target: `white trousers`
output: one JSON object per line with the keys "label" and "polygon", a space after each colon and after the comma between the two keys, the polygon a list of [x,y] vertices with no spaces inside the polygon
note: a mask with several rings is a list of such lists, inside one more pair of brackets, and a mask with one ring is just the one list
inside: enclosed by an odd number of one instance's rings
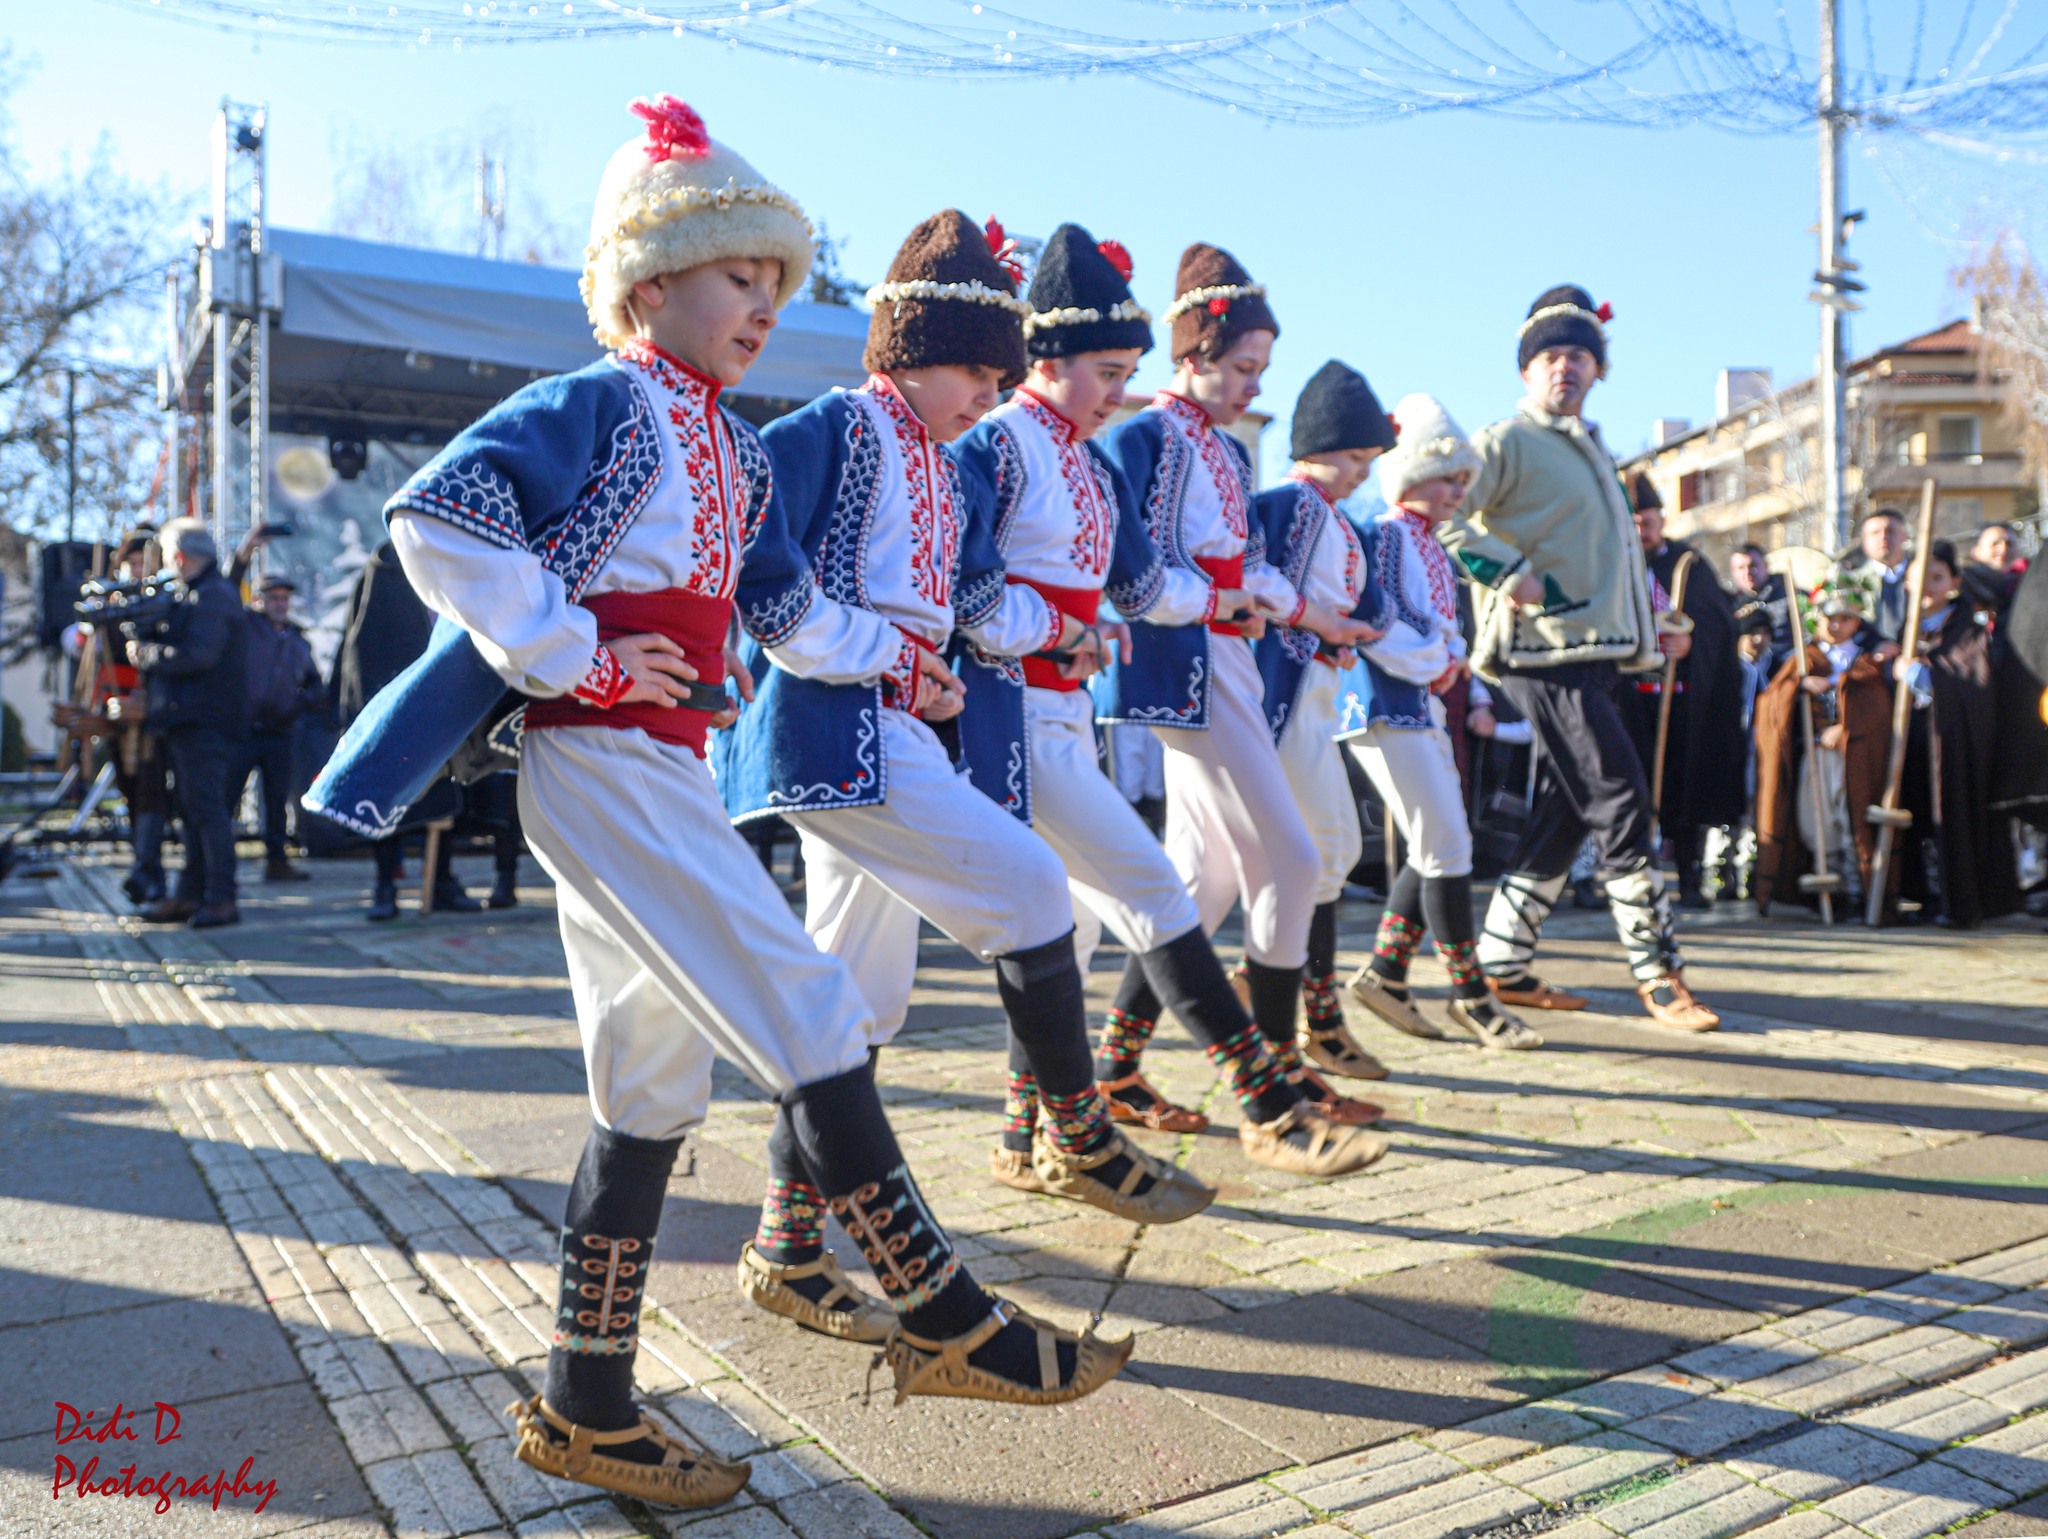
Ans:
{"label": "white trousers", "polygon": [[917,966],[920,915],[982,961],[1056,941],[1072,926],[1071,903],[1059,858],[1042,839],[958,774],[933,731],[905,712],[884,710],[882,732],[888,801],[883,805],[787,815],[801,839],[806,869],[806,926],[817,946],[845,963],[873,1016],[867,1041],[878,1046],[892,1039],[905,1020]]}
{"label": "white trousers", "polygon": [[525,838],[556,884],[559,919],[586,1062],[593,1117],[604,1127],[643,1139],[675,1139],[705,1118],[714,1055],[725,1057],[774,1094],[847,1071],[863,1062],[871,1017],[845,967],[817,951],[754,853],[732,828],[706,764],[687,748],[658,742],[639,729],[555,728],[526,735],[517,789]]}
{"label": "white trousers", "polygon": [[1075,918],[1077,959],[1085,974],[1104,928],[1135,954],[1148,951],[1195,928],[1201,919],[1180,873],[1160,843],[1114,783],[1099,768],[1095,746],[1092,697],[1084,690],[1065,692],[1033,687],[1024,692],[1029,729],[1034,827],[1061,859],[1067,874]]}
{"label": "white trousers", "polygon": [[1193,897],[1204,929],[1213,934],[1236,902],[1244,904],[1245,953],[1251,961],[1278,968],[1297,968],[1305,963],[1318,866],[1317,851],[1298,810],[1264,713],[1262,681],[1249,647],[1235,637],[1216,636],[1212,639],[1209,729],[1154,728],[1166,750],[1167,820],[1165,846]]}
{"label": "white trousers", "polygon": [[1362,855],[1363,841],[1357,807],[1343,761],[1343,749],[1332,736],[1336,728],[1339,674],[1332,668],[1314,662],[1307,668],[1295,707],[1278,747],[1287,780],[1319,858],[1314,901],[1319,906],[1340,898],[1346,880]]}
{"label": "white trousers", "polygon": [[1431,697],[1432,728],[1394,728],[1380,722],[1348,745],[1368,774],[1402,836],[1405,860],[1425,878],[1465,875],[1472,871],[1471,833],[1452,745],[1446,730],[1442,703]]}

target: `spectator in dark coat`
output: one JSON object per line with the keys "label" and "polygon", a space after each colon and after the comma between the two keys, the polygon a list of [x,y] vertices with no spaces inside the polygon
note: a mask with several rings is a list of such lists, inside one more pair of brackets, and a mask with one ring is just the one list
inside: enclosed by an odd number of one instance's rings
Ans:
{"label": "spectator in dark coat", "polygon": [[[392,544],[387,540],[362,567],[352,594],[333,680],[338,721],[345,731],[373,697],[426,650],[435,619],[410,586]],[[395,919],[405,834],[400,831],[372,844],[377,874],[368,916],[373,922]],[[452,872],[449,841],[443,840],[434,881],[433,905],[437,911],[476,912],[483,906],[463,889]]]}
{"label": "spectator in dark coat", "polygon": [[1852,573],[1871,591],[1876,609],[1872,627],[1879,640],[1872,653],[1880,663],[1897,656],[1909,617],[1906,581],[1910,557],[1904,517],[1894,509],[1878,508],[1865,515],[1860,527],[1858,554],[1842,563],[1843,570]]}
{"label": "spectator in dark coat", "polygon": [[1789,598],[1784,577],[1769,570],[1765,551],[1756,544],[1745,544],[1733,555],[1729,572],[1735,589],[1735,617],[1741,629],[1750,630],[1749,615],[1758,614],[1768,620],[1767,679],[1791,656],[1793,640]]}
{"label": "spectator in dark coat", "polygon": [[262,582],[260,603],[246,611],[249,720],[249,731],[229,779],[228,805],[232,814],[239,805],[251,772],[261,773],[262,830],[266,851],[265,881],[302,880],[306,874],[289,864],[286,847],[286,811],[293,787],[295,727],[301,715],[324,705],[325,688],[303,629],[289,617],[294,584],[280,575]]}
{"label": "spectator in dark coat", "polygon": [[144,910],[144,917],[155,923],[185,922],[197,929],[237,923],[234,835],[228,812],[228,777],[246,732],[246,627],[236,592],[218,570],[213,538],[199,520],[181,518],[166,524],[161,537],[165,554],[178,579],[177,607],[150,637],[129,642],[130,655],[146,684],[148,729],[161,739],[172,767],[175,806],[183,828],[185,863],[171,895]]}

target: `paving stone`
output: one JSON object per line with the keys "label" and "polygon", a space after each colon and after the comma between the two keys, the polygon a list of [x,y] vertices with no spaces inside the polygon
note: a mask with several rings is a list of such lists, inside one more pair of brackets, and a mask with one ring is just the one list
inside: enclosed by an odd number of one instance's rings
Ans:
{"label": "paving stone", "polygon": [[1579,1441],[1541,1451],[1494,1469],[1495,1476],[1552,1505],[1561,1505],[1609,1489],[1675,1463],[1673,1452],[1617,1431],[1599,1431]]}
{"label": "paving stone", "polygon": [[1343,1528],[1378,1539],[1457,1539],[1499,1526],[1539,1509],[1541,1502],[1528,1493],[1475,1471],[1346,1511],[1341,1520]]}
{"label": "paving stone", "polygon": [[1685,1374],[1668,1365],[1655,1365],[1617,1375],[1551,1398],[1547,1403],[1610,1425],[1625,1423],[1663,1412],[1713,1392],[1716,1386],[1708,1379]]}
{"label": "paving stone", "polygon": [[1954,1381],[1952,1388],[1989,1401],[2012,1415],[2027,1414],[2048,1405],[2048,1348],[2021,1355],[2006,1362],[1981,1369]]}
{"label": "paving stone", "polygon": [[1783,1512],[1790,1504],[1785,1498],[1755,1485],[1723,1467],[1710,1465],[1694,1470],[1653,1491],[1599,1510],[1598,1523],[1628,1539],[1722,1539],[1756,1526]]}
{"label": "paving stone", "polygon": [[1937,1386],[1844,1416],[1841,1424],[1857,1427],[1917,1453],[1926,1453],[1962,1438],[1973,1437],[2005,1422],[2008,1414],[1997,1405],[1953,1387]]}
{"label": "paving stone", "polygon": [[2048,1338],[2048,1294],[2024,1291],[1944,1317],[1939,1321],[1941,1325],[1980,1336],[2007,1347],[2029,1345]]}
{"label": "paving stone", "polygon": [[1301,1503],[1263,1483],[1254,1482],[1151,1512],[1103,1530],[1112,1539],[1160,1539],[1167,1535],[1190,1539],[1260,1539],[1299,1527],[1313,1516]]}
{"label": "paving stone", "polygon": [[1907,1387],[1908,1381],[1887,1367],[1846,1356],[1820,1357],[1743,1385],[1742,1393],[1812,1416],[1897,1392]]}
{"label": "paving stone", "polygon": [[1995,1485],[2019,1498],[2048,1488],[2048,1417],[2037,1416],[1993,1431],[1937,1456],[1937,1462],[1951,1465],[1976,1478]]}
{"label": "paving stone", "polygon": [[1960,1331],[1934,1325],[1921,1325],[1869,1343],[1845,1349],[1845,1354],[1883,1367],[1911,1381],[1924,1383],[1947,1377],[1986,1360],[1995,1352],[1993,1345]]}
{"label": "paving stone", "polygon": [[1925,1320],[2001,1296],[2008,1290],[1994,1282],[1957,1272],[1945,1271],[1927,1273],[1873,1291],[1869,1296],[1872,1300]]}
{"label": "paving stone", "polygon": [[1770,1329],[1805,1343],[1822,1352],[1834,1352],[1901,1331],[1920,1317],[1905,1307],[1866,1295],[1777,1321]]}
{"label": "paving stone", "polygon": [[1822,1348],[1772,1329],[1749,1332],[1672,1359],[1672,1367],[1686,1374],[1710,1379],[1725,1388],[1782,1373],[1817,1356]]}
{"label": "paving stone", "polygon": [[790,1539],[794,1531],[767,1507],[751,1506],[705,1516],[700,1513],[657,1514],[666,1533],[674,1539]]}
{"label": "paving stone", "polygon": [[1534,1404],[1496,1413],[1449,1429],[1420,1433],[1417,1440],[1470,1466],[1481,1469],[1538,1450],[1586,1437],[1598,1430],[1600,1423],[1548,1406]]}
{"label": "paving stone", "polygon": [[2009,1500],[2000,1490],[1940,1462],[1928,1462],[1849,1491],[1821,1504],[1822,1510],[1880,1539],[1924,1539],[1983,1511],[1996,1510]]}
{"label": "paving stone", "polygon": [[1952,1269],[1954,1275],[1964,1276],[2012,1288],[2032,1287],[2048,1281],[2048,1239],[2040,1239],[1992,1253],[1961,1264]]}
{"label": "paving stone", "polygon": [[1821,1426],[1727,1463],[1733,1472],[1778,1492],[1794,1502],[1813,1502],[1912,1465],[1915,1455],[1895,1444],[1847,1426]]}
{"label": "paving stone", "polygon": [[1863,1533],[1818,1509],[1810,1509],[1784,1515],[1748,1532],[1744,1539],[1868,1539]]}
{"label": "paving stone", "polygon": [[1403,1439],[1358,1454],[1346,1455],[1273,1477],[1271,1484],[1294,1494],[1316,1509],[1343,1513],[1425,1485],[1453,1479],[1465,1472],[1465,1466],[1447,1455]]}
{"label": "paving stone", "polygon": [[1672,1449],[1691,1458],[1701,1458],[1797,1420],[1793,1412],[1728,1391],[1694,1398],[1656,1414],[1624,1424],[1624,1430],[1637,1437]]}

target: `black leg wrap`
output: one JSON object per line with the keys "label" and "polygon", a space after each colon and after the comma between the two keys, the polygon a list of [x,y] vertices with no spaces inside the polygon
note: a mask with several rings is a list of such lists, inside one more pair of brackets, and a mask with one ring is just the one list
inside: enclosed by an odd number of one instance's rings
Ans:
{"label": "black leg wrap", "polygon": [[1071,930],[1054,941],[996,958],[997,982],[1013,1036],[1022,1046],[1043,1094],[1070,1097],[1094,1086],[1093,1066],[1087,1034],[1084,987],[1076,961]]}
{"label": "black leg wrap", "polygon": [[1439,945],[1476,941],[1477,931],[1472,910],[1472,885],[1470,874],[1429,878],[1423,883],[1422,902],[1423,915],[1428,928]]}
{"label": "black leg wrap", "polygon": [[1162,1008],[1161,999],[1140,956],[1133,954],[1128,957],[1125,969],[1112,1002],[1112,1008],[1140,1019],[1157,1022]]}
{"label": "black leg wrap", "polygon": [[1155,999],[1164,1002],[1203,1048],[1222,1047],[1250,1023],[1205,932],[1198,926],[1150,951],[1133,957],[1133,965],[1141,965]]}
{"label": "black leg wrap", "polygon": [[918,1334],[943,1337],[960,1334],[985,1317],[992,1303],[964,1269],[946,1234],[929,1211],[905,1162],[876,1090],[871,1061],[845,1073],[796,1088],[782,1097],[798,1150],[837,1219],[857,1245],[907,1327]]}
{"label": "black leg wrap", "polygon": [[1335,973],[1337,965],[1337,904],[1335,900],[1317,906],[1313,913],[1308,938],[1308,950],[1305,974],[1311,978],[1327,978]]}
{"label": "black leg wrap", "polygon": [[545,1396],[552,1408],[571,1421],[598,1431],[621,1430],[638,1422],[632,1394],[638,1320],[667,1186],[682,1140],[645,1140],[593,1126],[572,1181],[561,1231],[561,1276],[555,1335],[547,1366]]}
{"label": "black leg wrap", "polygon": [[1300,991],[1302,969],[1274,967],[1247,959],[1245,963],[1252,1004],[1252,1016],[1268,1043],[1277,1047],[1290,1047],[1296,1035],[1295,1017]]}

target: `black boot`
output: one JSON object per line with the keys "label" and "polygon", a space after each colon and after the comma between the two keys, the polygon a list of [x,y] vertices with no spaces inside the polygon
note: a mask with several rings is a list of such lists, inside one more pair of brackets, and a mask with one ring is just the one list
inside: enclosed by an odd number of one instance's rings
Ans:
{"label": "black boot", "polygon": [[445,873],[433,884],[433,908],[435,912],[476,913],[483,909],[483,903],[469,894],[452,873]]}
{"label": "black boot", "polygon": [[379,877],[375,884],[372,898],[366,917],[372,922],[394,921],[398,914],[396,881]]}
{"label": "black boot", "polygon": [[487,907],[493,910],[508,909],[518,905],[516,865],[512,867],[499,867],[495,882],[487,901]]}
{"label": "black boot", "polygon": [[1688,858],[1680,861],[1678,868],[1679,908],[1691,910],[1702,910],[1710,907],[1710,902],[1702,891],[1702,863],[1696,859]]}

